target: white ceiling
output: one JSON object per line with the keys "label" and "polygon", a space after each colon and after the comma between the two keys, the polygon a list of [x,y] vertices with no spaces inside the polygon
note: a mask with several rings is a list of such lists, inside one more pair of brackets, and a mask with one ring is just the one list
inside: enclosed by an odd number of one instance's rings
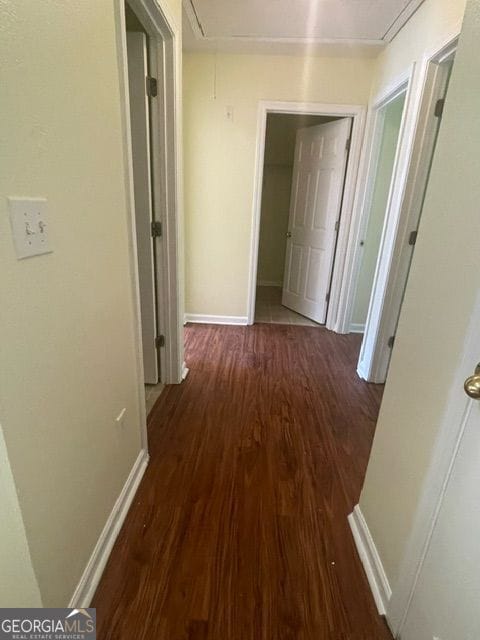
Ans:
{"label": "white ceiling", "polygon": [[319,48],[323,52],[328,49],[341,52],[344,48],[360,47],[367,54],[369,49],[374,56],[382,46],[391,40],[424,0],[183,0],[184,10],[184,40],[186,49],[235,51],[236,50],[256,52],[260,50],[287,52],[291,49]]}

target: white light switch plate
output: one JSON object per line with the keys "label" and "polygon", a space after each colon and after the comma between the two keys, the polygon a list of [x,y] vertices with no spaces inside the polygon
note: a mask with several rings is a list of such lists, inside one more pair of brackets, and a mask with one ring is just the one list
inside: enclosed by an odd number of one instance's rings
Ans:
{"label": "white light switch plate", "polygon": [[49,240],[47,212],[47,200],[43,198],[23,198],[9,197],[9,201],[10,219],[13,237],[17,258],[20,259],[52,252]]}

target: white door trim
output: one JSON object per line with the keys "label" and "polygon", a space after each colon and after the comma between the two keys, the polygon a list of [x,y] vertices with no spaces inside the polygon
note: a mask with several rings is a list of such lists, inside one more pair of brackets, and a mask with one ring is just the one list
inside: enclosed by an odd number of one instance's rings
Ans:
{"label": "white door trim", "polygon": [[157,332],[157,306],[154,245],[154,240],[151,235],[151,226],[153,215],[153,208],[151,170],[151,134],[150,101],[145,90],[145,78],[148,74],[148,60],[147,37],[145,33],[129,31],[127,35],[129,90],[129,97],[131,108],[130,121],[134,176],[135,218],[136,222],[138,263],[144,372],[145,383],[154,384],[159,383],[159,353],[155,343]]}
{"label": "white door trim", "polygon": [[[365,145],[365,162],[362,168],[362,193],[357,204],[362,211],[362,224],[358,235],[364,234],[368,224],[370,204],[372,197],[384,122],[384,108],[402,94],[406,95],[394,162],[377,262],[374,277],[357,371],[361,377],[370,380],[369,358],[372,352],[371,345],[376,337],[372,317],[383,308],[383,300],[378,282],[385,276],[380,255],[386,260],[390,258],[392,249],[387,246],[386,240],[396,228],[396,220],[399,214],[399,195],[397,185],[399,180],[405,179],[405,168],[404,150],[408,127],[415,123],[409,122],[410,106],[412,102],[412,80],[414,73],[414,64],[407,71],[400,75],[376,96],[369,111],[367,137]],[[353,302],[361,266],[361,254],[359,241],[357,241],[355,251],[355,272],[350,284],[350,293]]]}
{"label": "white door trim", "polygon": [[[465,343],[463,356],[453,379],[449,401],[440,426],[430,464],[423,486],[421,495],[397,581],[392,586],[392,595],[387,607],[387,620],[395,638],[399,634],[406,618],[415,587],[426,555],[462,435],[466,416],[470,402],[466,397],[459,401],[459,395],[463,397],[463,383],[466,371],[471,373],[476,363],[476,354],[471,343],[474,330],[478,325],[480,314],[480,295],[471,322],[471,327],[468,333],[470,337]],[[422,87],[428,87],[428,78],[431,64],[441,64],[456,51],[460,29],[450,36],[434,51],[427,53],[420,66],[421,80]],[[424,101],[429,95],[423,95],[418,113],[419,119],[421,114],[420,108],[425,106]],[[459,425],[459,429],[451,429],[454,424]]]}
{"label": "white door trim", "polygon": [[[454,53],[458,34],[453,38],[449,37],[446,44],[414,66],[406,74],[409,78],[407,94],[402,121],[385,220],[374,278],[364,334],[357,371],[360,377],[371,382],[384,383],[386,376],[389,358],[387,342],[390,335],[394,335],[400,302],[398,297],[404,295],[399,282],[404,276],[401,271],[403,255],[402,248],[415,217],[419,218],[421,210],[419,191],[423,189],[424,181],[422,161],[424,162],[423,145],[416,142],[425,138],[431,125],[426,115],[435,99],[435,71],[431,68],[439,65]],[[390,85],[374,103],[373,110],[383,107],[385,95],[395,92],[395,85]],[[371,147],[375,134],[375,120],[369,134]],[[369,176],[370,166],[366,171]]]}
{"label": "white door trim", "polygon": [[[152,109],[153,126],[160,134],[165,144],[163,153],[159,148],[160,136],[152,151],[154,170],[154,194],[163,186],[166,194],[161,205],[165,207],[163,219],[164,225],[162,260],[164,276],[158,283],[160,305],[165,310],[160,321],[160,329],[166,341],[161,369],[161,382],[176,383],[181,382],[183,367],[183,313],[178,282],[178,253],[180,242],[178,219],[181,202],[181,195],[179,185],[181,173],[180,85],[181,79],[181,51],[176,32],[177,27],[172,17],[153,0],[130,0],[129,3],[149,35],[152,59],[156,64],[160,89],[156,109]],[[114,4],[120,92],[120,105],[123,135],[123,146],[128,223],[130,273],[135,330],[136,373],[142,448],[148,450],[142,346],[137,253],[135,225],[133,175],[130,124],[130,110],[128,88],[125,8],[123,0],[116,0]]]}
{"label": "white door trim", "polygon": [[256,153],[252,214],[247,311],[248,325],[253,324],[254,320],[260,225],[264,154],[267,114],[272,113],[318,115],[337,117],[349,117],[353,118],[350,153],[345,180],[345,185],[333,272],[330,293],[330,299],[326,323],[327,328],[341,333],[348,332],[350,321],[351,309],[347,307],[343,294],[343,290],[351,275],[351,261],[347,258],[352,246],[351,236],[357,225],[353,211],[357,177],[364,130],[366,108],[360,105],[344,105],[317,103],[260,101],[258,109]]}
{"label": "white door trim", "polygon": [[[361,239],[365,236],[370,215],[370,207],[374,192],[376,171],[379,158],[385,115],[384,108],[393,101],[408,90],[411,74],[411,69],[396,78],[375,97],[372,104],[369,108],[367,116],[366,133],[360,166],[358,188],[355,201],[355,219],[359,220],[352,238],[352,247],[349,253],[351,262],[350,277],[346,283],[344,292],[347,308],[352,309],[355,301],[355,297],[362,261]],[[350,332],[353,327],[350,323]],[[365,332],[366,324],[363,325]]]}

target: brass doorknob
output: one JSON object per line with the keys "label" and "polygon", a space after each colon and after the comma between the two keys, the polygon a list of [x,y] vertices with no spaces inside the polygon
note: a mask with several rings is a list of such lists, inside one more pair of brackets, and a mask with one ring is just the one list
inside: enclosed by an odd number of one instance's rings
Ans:
{"label": "brass doorknob", "polygon": [[468,377],[465,381],[464,385],[464,389],[467,395],[471,398],[476,400],[480,399],[480,362],[476,367],[474,375]]}
{"label": "brass doorknob", "polygon": [[289,238],[291,238],[292,234],[290,231],[287,231],[286,233],[286,237]]}

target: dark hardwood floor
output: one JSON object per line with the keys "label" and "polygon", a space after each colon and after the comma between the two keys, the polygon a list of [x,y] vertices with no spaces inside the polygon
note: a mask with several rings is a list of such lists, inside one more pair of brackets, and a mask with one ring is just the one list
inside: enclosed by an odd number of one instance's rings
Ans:
{"label": "dark hardwood floor", "polygon": [[345,518],[358,501],[383,388],[360,381],[355,373],[360,343],[359,335],[338,336],[321,328],[259,324],[252,327],[188,326],[186,358],[191,371],[183,385],[167,387],[149,416],[150,463],[91,605],[97,607],[98,640],[386,640],[392,637],[377,612]]}

